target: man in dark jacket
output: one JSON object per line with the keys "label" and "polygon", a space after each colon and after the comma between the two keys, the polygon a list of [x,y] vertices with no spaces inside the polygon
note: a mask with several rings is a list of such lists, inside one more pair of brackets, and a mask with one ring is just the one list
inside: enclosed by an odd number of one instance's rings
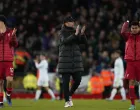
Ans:
{"label": "man in dark jacket", "polygon": [[[79,44],[87,44],[87,40],[84,34],[85,30],[85,25],[80,31],[80,26],[78,25],[75,31],[75,23],[73,18],[71,17],[66,17],[64,20],[64,22],[61,30],[59,34],[60,39],[59,48],[59,52],[58,69],[58,73],[61,74],[62,74],[63,83],[64,93],[65,102],[66,102],[64,107],[69,107],[73,106],[73,102],[72,102],[71,98],[75,91],[78,87],[80,85],[81,79],[81,72],[85,71],[84,70],[82,62],[82,58],[79,46]],[[69,87],[70,77],[71,75],[74,81],[74,82],[72,86],[70,91],[69,92]]]}
{"label": "man in dark jacket", "polygon": [[127,63],[126,73],[125,74],[125,78],[129,80],[129,94],[132,106],[131,104],[131,108],[130,106],[129,110],[135,110],[135,93],[134,88],[135,84],[135,80],[139,82],[140,80],[140,29],[139,22],[133,22],[131,23],[131,27],[130,27],[131,32],[128,32],[129,21],[128,21],[124,23],[122,27],[121,34],[124,38],[126,43],[125,52],[125,59]]}
{"label": "man in dark jacket", "polygon": [[16,30],[17,29],[10,29],[6,27],[6,17],[2,15],[0,15],[0,107],[3,107],[3,81],[5,78],[5,76],[7,81],[6,90],[6,95],[8,104],[10,105],[12,104],[11,101],[11,97],[10,97],[12,90],[12,84],[14,72],[13,66],[12,61],[13,63],[14,49],[17,45],[16,34],[15,36]]}

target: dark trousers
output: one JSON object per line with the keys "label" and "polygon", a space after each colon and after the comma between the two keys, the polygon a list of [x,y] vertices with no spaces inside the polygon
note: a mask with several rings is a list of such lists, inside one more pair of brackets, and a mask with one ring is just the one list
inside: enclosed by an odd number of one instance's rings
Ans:
{"label": "dark trousers", "polygon": [[[63,82],[64,96],[66,102],[69,101],[69,97],[73,95],[75,91],[78,87],[80,85],[81,79],[81,72],[78,72],[74,73],[63,73],[62,76]],[[69,89],[70,77],[71,75],[72,77],[74,82],[73,83],[71,89]]]}
{"label": "dark trousers", "polygon": [[60,81],[59,86],[60,86],[59,97],[60,95],[60,100],[64,99],[63,98],[63,82]]}

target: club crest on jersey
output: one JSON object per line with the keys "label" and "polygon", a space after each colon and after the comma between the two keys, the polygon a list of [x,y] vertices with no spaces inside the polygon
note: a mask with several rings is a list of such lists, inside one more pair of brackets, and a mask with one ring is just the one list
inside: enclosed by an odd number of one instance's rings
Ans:
{"label": "club crest on jersey", "polygon": [[13,73],[14,71],[14,69],[12,68],[10,68],[10,72]]}
{"label": "club crest on jersey", "polygon": [[10,35],[10,33],[8,33],[8,38]]}

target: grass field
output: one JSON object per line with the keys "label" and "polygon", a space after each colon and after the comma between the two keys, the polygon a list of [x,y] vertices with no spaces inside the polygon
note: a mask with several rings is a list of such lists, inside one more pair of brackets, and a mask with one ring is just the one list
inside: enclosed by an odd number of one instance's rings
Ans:
{"label": "grass field", "polygon": [[[13,100],[13,105],[14,106],[10,107],[6,104],[5,104],[4,108],[1,109],[8,110],[63,110],[67,109],[72,110],[128,110],[128,108],[130,104],[130,102],[128,101],[123,102],[119,100],[115,100],[111,102],[109,102],[105,100],[81,100],[83,99],[79,100],[73,100],[74,104],[74,107],[66,108],[62,107],[64,106],[64,101],[52,101],[45,99],[41,99],[38,101],[34,102],[34,101],[30,99],[26,99],[20,100],[22,99],[15,99],[17,100]],[[137,108],[135,109],[140,110],[140,103],[137,103],[136,101],[136,106]]]}

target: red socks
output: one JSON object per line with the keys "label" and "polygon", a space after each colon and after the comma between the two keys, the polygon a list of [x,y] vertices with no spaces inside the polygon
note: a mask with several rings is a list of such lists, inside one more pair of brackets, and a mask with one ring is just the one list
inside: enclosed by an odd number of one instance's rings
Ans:
{"label": "red socks", "polygon": [[3,93],[0,93],[0,103],[3,103]]}
{"label": "red socks", "polygon": [[132,105],[135,105],[135,90],[134,86],[129,86],[129,95],[131,102]]}
{"label": "red socks", "polygon": [[12,89],[13,88],[7,88],[7,93],[6,91],[7,95],[11,95]]}

